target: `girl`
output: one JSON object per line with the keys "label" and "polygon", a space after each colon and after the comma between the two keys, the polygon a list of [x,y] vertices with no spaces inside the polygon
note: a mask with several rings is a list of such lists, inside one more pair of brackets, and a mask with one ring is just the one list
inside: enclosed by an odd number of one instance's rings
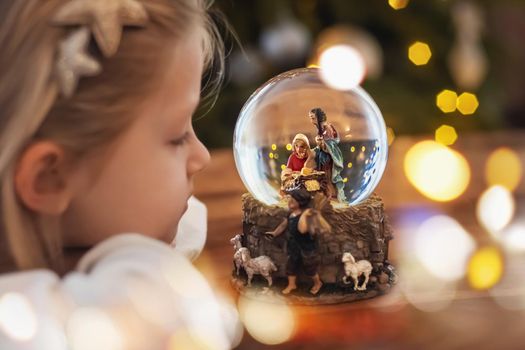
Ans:
{"label": "girl", "polygon": [[[0,349],[116,348],[122,349],[194,348],[198,345],[216,349],[230,349],[237,324],[233,313],[226,323],[221,308],[209,286],[184,255],[165,243],[171,243],[192,192],[192,177],[209,162],[209,153],[194,134],[191,118],[199,102],[202,71],[211,66],[214,56],[222,68],[221,43],[202,0],[3,0],[0,5],[0,181],[2,186],[0,231],[2,270],[11,273],[0,276]],[[71,272],[68,251],[80,251],[94,246]],[[183,252],[196,255],[187,243]],[[176,243],[184,246],[184,236],[179,236]]]}

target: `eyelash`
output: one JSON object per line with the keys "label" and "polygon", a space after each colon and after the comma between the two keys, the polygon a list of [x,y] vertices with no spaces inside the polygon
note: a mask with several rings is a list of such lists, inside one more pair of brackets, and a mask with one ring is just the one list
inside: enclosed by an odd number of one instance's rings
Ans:
{"label": "eyelash", "polygon": [[181,146],[185,144],[189,139],[190,134],[187,131],[182,137],[175,140],[170,141],[171,144],[175,146]]}

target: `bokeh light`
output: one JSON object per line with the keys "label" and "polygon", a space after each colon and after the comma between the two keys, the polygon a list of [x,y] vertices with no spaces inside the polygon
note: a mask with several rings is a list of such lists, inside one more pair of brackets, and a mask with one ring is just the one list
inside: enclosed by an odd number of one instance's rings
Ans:
{"label": "bokeh light", "polygon": [[239,300],[239,313],[246,329],[255,340],[267,345],[274,345],[283,343],[291,339],[294,334],[296,326],[296,320],[290,308],[284,303],[275,302],[269,303],[263,302],[258,300],[241,297]]}
{"label": "bokeh light", "polygon": [[225,315],[231,315],[218,301],[210,286],[202,274],[197,271],[189,261],[181,256],[178,256],[168,263],[161,267],[163,275],[169,284],[173,292],[180,300],[177,305],[188,315],[187,320],[188,332],[190,330],[195,339],[204,339],[211,344],[220,349],[228,348],[231,344],[225,331],[225,325],[231,325],[233,321],[228,324],[224,319]]}
{"label": "bokeh light", "polygon": [[400,281],[400,287],[406,300],[413,306],[418,309],[425,312],[436,312],[447,308],[453,300],[456,294],[456,283],[445,281],[428,272],[419,262],[403,257],[400,263],[400,273],[403,277]]}
{"label": "bokeh light", "polygon": [[431,57],[432,53],[428,44],[421,42],[417,41],[410,46],[408,50],[408,56],[411,62],[418,66],[427,64]]}
{"label": "bokeh light", "polygon": [[462,155],[455,151],[434,141],[423,141],[412,146],[405,156],[404,165],[405,174],[410,182],[419,192],[431,199],[438,201],[448,201],[456,198],[462,194],[468,186],[470,179],[470,169],[466,160]]}
{"label": "bokeh light", "polygon": [[381,76],[383,64],[383,55],[382,48],[375,36],[363,28],[351,25],[347,23],[342,25],[342,23],[326,28],[319,32],[311,49],[312,55],[308,60],[308,67],[317,65],[319,69],[320,56],[325,49],[337,45],[346,45],[356,50],[362,58],[365,66],[365,73],[367,78],[375,79]]}
{"label": "bokeh light", "polygon": [[488,158],[485,168],[485,172],[486,180],[489,186],[498,185],[504,186],[510,191],[514,191],[520,182],[522,177],[522,167],[520,159],[517,153],[511,149],[506,147],[502,147],[493,151]]}
{"label": "bokeh light", "polygon": [[408,5],[409,1],[410,0],[388,0],[388,3],[393,9],[398,10],[405,8]]}
{"label": "bokeh light", "polygon": [[436,96],[436,104],[439,109],[443,112],[446,113],[450,113],[455,111],[456,110],[457,102],[457,96],[456,92],[449,90],[446,89],[442,91]]}
{"label": "bokeh light", "polygon": [[347,45],[336,45],[328,48],[321,53],[320,58],[320,76],[324,83],[333,88],[339,90],[349,90],[359,85],[365,76],[365,64],[363,59],[359,52],[352,47]]}
{"label": "bokeh light", "polygon": [[[399,286],[408,302],[418,309],[427,312],[433,312],[441,310],[449,306],[456,294],[457,281],[449,279],[444,279],[431,272],[422,261],[427,259],[419,249],[422,245],[424,250],[431,249],[426,247],[428,239],[434,238],[426,236],[434,234],[434,227],[429,231],[426,227],[436,218],[444,216],[431,206],[406,206],[400,209],[397,227],[398,234],[393,242],[398,253]],[[434,260],[432,251],[430,259]],[[460,224],[453,223],[455,228]]]}
{"label": "bokeh light", "polygon": [[28,299],[24,295],[13,292],[3,294],[0,300],[0,329],[9,337],[15,340],[22,341],[27,341],[33,338],[36,333],[38,325],[35,313]]}
{"label": "bokeh light", "polygon": [[464,115],[469,115],[475,113],[479,105],[478,99],[477,98],[475,94],[464,92],[457,99],[457,110]]}
{"label": "bokeh light", "polygon": [[184,328],[176,331],[169,339],[168,344],[167,350],[191,349],[192,350],[218,350],[218,348],[216,347],[206,339],[200,338],[196,338],[191,332]]}
{"label": "bokeh light", "polygon": [[439,215],[430,218],[423,222],[417,231],[414,242],[416,255],[424,267],[435,276],[446,281],[456,281],[464,276],[468,259],[476,247],[473,239],[458,222],[447,216]]}
{"label": "bokeh light", "polygon": [[69,343],[72,349],[79,350],[97,349],[118,350],[124,348],[124,340],[120,331],[111,317],[103,310],[91,307],[83,307],[75,310],[70,317],[66,325],[66,330]]}
{"label": "bokeh light", "polygon": [[525,220],[520,220],[517,222],[511,223],[504,231],[501,236],[505,249],[510,252],[515,253],[525,253]]}
{"label": "bokeh light", "polygon": [[476,213],[479,221],[488,232],[494,235],[494,237],[499,239],[499,236],[496,236],[497,232],[501,230],[512,220],[515,209],[515,202],[509,190],[502,186],[496,185],[485,190],[478,200]]}
{"label": "bokeh light", "polygon": [[392,143],[393,143],[395,138],[395,134],[394,130],[390,127],[388,127],[387,130],[387,138],[389,147]]}
{"label": "bokeh light", "polygon": [[447,125],[442,125],[436,130],[435,134],[435,138],[436,142],[440,143],[447,146],[454,144],[457,139],[458,136],[456,131],[454,127]]}
{"label": "bokeh light", "polygon": [[498,249],[494,247],[483,247],[474,253],[469,262],[468,267],[468,280],[472,288],[480,290],[485,290],[493,287],[501,279],[504,265],[502,256]]}
{"label": "bokeh light", "polygon": [[503,273],[500,280],[493,287],[488,290],[488,292],[499,305],[504,308],[510,310],[525,310],[525,271],[522,266],[525,266],[525,257],[523,254],[515,255],[514,254],[505,256]]}

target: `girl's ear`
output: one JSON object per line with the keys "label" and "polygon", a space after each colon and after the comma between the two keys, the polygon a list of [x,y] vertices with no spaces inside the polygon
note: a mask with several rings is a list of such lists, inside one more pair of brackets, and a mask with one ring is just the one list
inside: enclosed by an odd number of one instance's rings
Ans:
{"label": "girl's ear", "polygon": [[67,208],[71,200],[70,181],[68,183],[68,164],[65,152],[62,147],[51,141],[39,141],[27,147],[22,154],[16,166],[14,177],[14,183],[16,192],[22,203],[28,208],[38,213],[52,215],[58,215],[63,213]]}

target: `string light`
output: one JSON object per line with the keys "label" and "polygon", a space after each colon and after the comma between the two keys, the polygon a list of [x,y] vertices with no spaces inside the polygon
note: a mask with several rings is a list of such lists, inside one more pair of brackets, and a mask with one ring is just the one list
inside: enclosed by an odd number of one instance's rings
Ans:
{"label": "string light", "polygon": [[494,185],[500,185],[505,187],[510,191],[514,191],[517,187],[521,180],[522,174],[522,168],[520,158],[516,152],[509,148],[503,147],[497,149],[490,154],[485,167],[485,174],[487,183],[491,186]]}
{"label": "string light", "polygon": [[475,241],[458,222],[448,216],[440,215],[429,218],[421,225],[416,233],[415,242],[415,249],[416,255],[424,266],[435,276],[446,281],[454,281],[463,277],[466,271],[466,267],[468,260],[475,248]]}
{"label": "string light", "polygon": [[37,329],[37,319],[34,311],[28,299],[24,295],[17,293],[11,292],[3,295],[0,299],[0,330],[13,339],[21,341],[28,341],[35,336]]}
{"label": "string light", "polygon": [[477,98],[475,94],[464,92],[457,99],[457,110],[464,115],[469,115],[474,113],[477,109],[479,105],[478,99]]}
{"label": "string light", "polygon": [[241,297],[239,301],[239,314],[247,330],[253,338],[262,343],[268,345],[276,345],[288,341],[294,334],[296,326],[295,318],[291,310],[286,304],[277,302],[267,303],[252,299]]}
{"label": "string light", "polygon": [[338,90],[349,90],[359,85],[363,79],[365,74],[365,63],[360,53],[355,49],[348,45],[336,45],[328,48],[321,53],[320,58],[320,76],[326,85]]}
{"label": "string light", "polygon": [[405,174],[412,185],[421,193],[431,199],[438,201],[448,201],[456,198],[462,194],[467,187],[470,180],[470,168],[465,158],[459,153],[445,146],[434,141],[423,141],[411,147],[405,156],[404,165]]}
{"label": "string light", "polygon": [[436,130],[435,134],[435,138],[436,142],[438,142],[446,146],[448,146],[454,144],[457,139],[458,136],[456,131],[454,127],[447,125],[442,125]]}
{"label": "string light", "polygon": [[416,65],[419,66],[427,64],[430,59],[432,55],[429,45],[423,42],[417,41],[410,46],[408,50],[408,56],[411,62]]}
{"label": "string light", "polygon": [[468,279],[470,284],[474,289],[483,290],[489,289],[499,282],[503,273],[503,260],[501,254],[497,248],[493,247],[485,247],[478,250],[472,257],[468,265]]}
{"label": "string light", "polygon": [[487,231],[494,235],[505,227],[511,220],[514,214],[515,208],[515,203],[511,193],[503,186],[496,185],[491,187],[484,192],[480,197],[477,204],[477,218]]}
{"label": "string light", "polygon": [[409,1],[410,0],[389,0],[388,3],[394,10],[399,10],[404,8],[408,5]]}
{"label": "string light", "polygon": [[446,113],[450,113],[456,111],[457,99],[458,98],[456,92],[449,90],[446,89],[442,91],[436,96],[436,104],[439,109],[443,112]]}

